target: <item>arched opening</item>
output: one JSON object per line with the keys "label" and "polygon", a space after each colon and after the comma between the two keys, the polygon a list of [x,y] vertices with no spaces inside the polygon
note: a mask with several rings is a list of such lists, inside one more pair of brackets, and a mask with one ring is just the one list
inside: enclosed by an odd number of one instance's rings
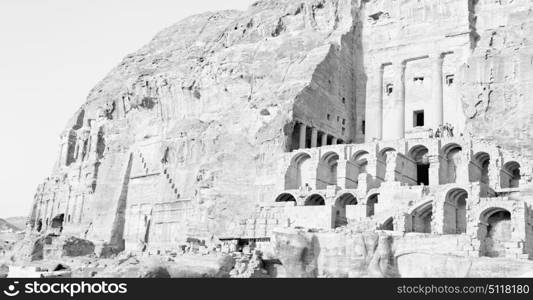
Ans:
{"label": "arched opening", "polygon": [[510,161],[510,162],[505,163],[501,171],[500,172],[500,184],[501,188],[514,188],[519,187],[519,183],[521,178],[520,165],[520,164],[514,161]]}
{"label": "arched opening", "polygon": [[43,219],[39,219],[37,223],[36,231],[39,232],[41,232],[43,223],[42,220]]}
{"label": "arched opening", "polygon": [[412,212],[411,216],[412,232],[427,233],[431,233],[432,228],[431,227],[432,218],[433,210],[433,206],[431,200],[421,205]]}
{"label": "arched opening", "polygon": [[335,227],[337,227],[347,225],[346,207],[349,205],[355,205],[357,204],[357,200],[355,196],[350,193],[346,193],[341,195],[337,198],[335,202],[336,212]]}
{"label": "arched opening", "polygon": [[295,198],[292,194],[286,193],[282,193],[276,198],[275,202],[292,202],[296,203],[296,199]]}
{"label": "arched opening", "polygon": [[369,173],[367,169],[368,165],[368,159],[369,153],[366,151],[359,151],[354,155],[352,156],[352,160],[351,160],[355,166],[356,169],[350,177],[353,177],[353,180],[357,183],[358,183],[360,175]]}
{"label": "arched opening", "polygon": [[384,222],[380,228],[382,230],[393,231],[394,229],[394,225],[393,218],[391,217]]}
{"label": "arched opening", "polygon": [[485,152],[477,152],[473,157],[469,165],[469,172],[470,182],[480,182],[488,185],[489,183],[488,171],[490,162],[490,155]]}
{"label": "arched opening", "polygon": [[328,152],[323,156],[319,165],[318,174],[317,173],[319,179],[317,182],[317,188],[321,189],[325,188],[329,185],[337,185],[337,171],[339,156],[336,152]]}
{"label": "arched opening", "polygon": [[454,144],[449,144],[443,147],[442,152],[444,159],[441,163],[441,184],[453,183],[457,183],[457,171],[459,167],[462,163],[462,148],[460,145],[453,143]]}
{"label": "arched opening", "polygon": [[416,165],[416,179],[417,185],[429,185],[429,167],[430,167],[428,155],[428,149],[422,145],[418,145],[420,146],[415,146],[409,151],[409,155],[410,159],[414,161]]}
{"label": "arched opening", "polygon": [[63,229],[64,218],[64,214],[60,214],[58,215],[52,219],[51,228],[54,229],[58,229],[61,233]]}
{"label": "arched opening", "polygon": [[388,161],[392,159],[396,153],[397,152],[395,149],[391,148],[383,148],[378,154],[377,168],[376,173],[377,171],[377,177],[384,181],[389,180],[395,180],[395,178],[386,178]]}
{"label": "arched opening", "polygon": [[444,234],[459,234],[466,233],[466,226],[467,222],[466,217],[466,200],[468,197],[468,192],[463,189],[457,188],[449,191],[446,195],[444,203],[443,212],[444,215],[443,220],[443,230]]}
{"label": "arched opening", "polygon": [[314,206],[325,205],[325,201],[323,197],[321,195],[317,194],[313,194],[306,199],[304,203],[305,206]]}
{"label": "arched opening", "polygon": [[366,216],[369,217],[370,217],[375,215],[375,206],[378,202],[378,198],[379,194],[377,193],[375,194],[373,194],[368,197],[366,205]]}
{"label": "arched opening", "polygon": [[491,257],[501,257],[505,256],[505,244],[511,242],[512,232],[511,214],[508,210],[501,208],[490,208],[480,215],[480,225],[478,237],[482,242],[481,255]]}
{"label": "arched opening", "polygon": [[310,155],[306,153],[297,153],[293,158],[285,175],[285,189],[289,190],[296,189],[305,188],[310,189],[312,186],[312,173],[316,170],[312,169]]}

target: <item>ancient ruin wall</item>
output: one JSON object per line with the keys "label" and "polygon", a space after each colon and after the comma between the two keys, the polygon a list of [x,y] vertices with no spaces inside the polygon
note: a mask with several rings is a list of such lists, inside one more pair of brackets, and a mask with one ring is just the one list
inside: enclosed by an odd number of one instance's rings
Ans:
{"label": "ancient ruin wall", "polygon": [[[68,124],[62,136],[58,163],[53,175],[39,188],[30,221],[34,228],[64,214],[65,230],[94,240],[117,241],[124,238],[135,244],[139,240],[162,243],[174,242],[169,236],[201,235],[211,233],[221,236],[231,234],[234,221],[252,211],[258,202],[274,200],[276,192],[283,189],[284,173],[280,167],[280,154],[291,149],[296,122],[301,120],[348,142],[361,142],[365,139],[364,131],[375,130],[364,103],[373,100],[375,81],[368,82],[377,61],[370,50],[383,49],[390,56],[402,48],[405,54],[414,48],[398,45],[374,44],[383,32],[373,32],[366,18],[387,10],[408,25],[400,35],[407,44],[413,36],[419,50],[432,43],[431,27],[425,27],[433,21],[425,11],[459,18],[457,22],[445,19],[439,35],[453,33],[450,39],[461,55],[443,64],[457,75],[457,88],[464,92],[461,98],[468,129],[473,135],[496,136],[501,144],[514,144],[529,151],[530,135],[525,129],[531,121],[527,102],[531,93],[531,46],[531,1],[501,1],[496,4],[483,1],[399,1],[389,8],[391,1],[307,0],[274,0],[256,2],[245,12],[227,11],[197,15],[186,19],[158,34],[148,45],[128,56],[90,92],[87,101]],[[412,76],[426,66],[414,66]],[[423,24],[416,24],[419,15],[425,18]],[[326,110],[331,110],[331,120],[327,120]],[[459,127],[463,115],[454,120]],[[448,115],[460,114],[452,110]],[[421,95],[430,95],[425,89]]]}
{"label": "ancient ruin wall", "polygon": [[[40,221],[47,227],[46,219],[65,214],[64,231],[95,240],[119,243],[122,237],[134,244],[144,236],[143,231],[149,230],[151,237],[144,241],[173,242],[181,236],[212,233],[222,236],[227,235],[236,219],[252,211],[259,201],[270,201],[283,178],[277,168],[279,155],[287,149],[295,118],[303,118],[307,105],[314,105],[323,101],[335,101],[347,122],[345,140],[354,135],[354,108],[350,106],[347,112],[341,107],[341,89],[345,89],[347,106],[353,101],[351,44],[355,12],[359,4],[348,0],[316,0],[294,1],[259,1],[244,12],[226,11],[192,16],[162,31],[148,45],[128,56],[90,92],[87,101],[67,125],[56,169],[44,186],[45,191],[36,196],[36,208],[29,223],[34,226]],[[337,74],[333,80],[328,77],[329,72]],[[171,222],[171,227],[156,227]]]}
{"label": "ancient ruin wall", "polygon": [[472,135],[493,138],[500,144],[521,151],[524,155],[531,156],[532,152],[531,144],[533,136],[530,129],[533,124],[533,106],[531,102],[533,95],[533,0],[521,0],[515,1],[505,0],[503,1],[473,1],[472,8],[475,12],[473,25],[478,35],[473,52],[464,66],[464,81],[461,88],[463,92],[460,96],[463,104],[463,110],[467,119],[467,129]]}

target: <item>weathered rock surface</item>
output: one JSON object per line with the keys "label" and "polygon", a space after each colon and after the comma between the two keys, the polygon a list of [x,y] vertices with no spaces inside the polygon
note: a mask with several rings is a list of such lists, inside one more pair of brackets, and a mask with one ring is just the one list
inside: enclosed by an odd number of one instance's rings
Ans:
{"label": "weathered rock surface", "polygon": [[[132,259],[119,264],[103,259],[115,256],[123,250],[157,251],[176,247],[189,237],[214,237],[235,239],[245,235],[239,223],[253,212],[258,203],[273,202],[278,191],[299,188],[286,186],[283,153],[295,149],[299,142],[294,133],[301,123],[316,130],[307,133],[316,144],[319,128],[329,144],[328,137],[348,143],[358,143],[369,137],[364,130],[375,130],[376,126],[368,126],[374,117],[364,113],[383,92],[372,72],[387,65],[382,84],[401,82],[399,66],[408,61],[414,65],[407,73],[420,85],[407,91],[408,96],[426,105],[431,95],[423,75],[428,75],[427,57],[448,55],[438,76],[449,75],[454,91],[444,93],[445,100],[458,102],[461,107],[448,109],[446,114],[463,133],[493,139],[528,156],[532,154],[533,106],[528,102],[533,96],[533,9],[530,1],[449,1],[445,4],[431,1],[281,0],[265,0],[254,3],[246,12],[226,11],[192,16],[162,31],[147,45],[127,57],[91,90],[86,102],[68,123],[61,139],[61,147],[53,174],[39,187],[29,221],[31,229],[45,235],[30,238],[22,252],[32,260],[42,260],[45,247],[52,244],[49,233],[77,236],[78,240],[70,240],[66,256],[84,256],[95,252],[106,265],[94,266],[94,275],[132,277],[227,277],[236,264],[232,257],[181,256],[172,262]],[[447,275],[460,276],[484,275],[495,270],[502,260],[484,264],[485,259],[463,258],[468,247],[439,252],[438,244],[448,239],[435,240],[430,237],[390,236],[382,232],[307,232],[296,230],[275,233],[275,256],[283,265],[260,266],[262,260],[238,261],[236,276],[261,276],[263,268],[286,277],[375,277]],[[517,266],[515,271],[503,267],[500,274],[521,274],[525,267]],[[267,216],[262,224],[251,223],[266,235]],[[455,243],[468,246],[471,241],[458,237]],[[442,28],[434,42],[426,36]],[[439,20],[426,20],[433,15],[439,16]],[[461,7],[457,15],[451,10]]]}
{"label": "weathered rock surface", "polygon": [[285,277],[525,277],[530,276],[533,266],[533,262],[525,260],[520,261],[514,259],[478,257],[469,257],[450,251],[449,243],[457,243],[457,237],[443,238],[436,236],[419,237],[405,236],[383,232],[339,232],[335,233],[327,232],[309,232],[302,230],[289,230],[276,232],[274,242],[275,254],[281,262]]}
{"label": "weathered rock surface", "polygon": [[94,254],[95,246],[92,242],[74,237],[70,237],[64,241],[62,247],[62,256],[73,257],[80,256],[84,256]]}
{"label": "weathered rock surface", "polygon": [[529,101],[533,96],[533,7],[530,1],[505,1],[501,2],[481,1],[476,1],[475,7],[476,17],[476,31],[479,36],[472,54],[468,59],[464,67],[465,77],[462,83],[462,91],[463,110],[465,114],[469,131],[472,135],[493,138],[500,144],[513,149],[518,150],[528,156],[533,155],[533,149],[531,145],[533,135],[530,129],[533,125],[533,107]]}
{"label": "weathered rock surface", "polygon": [[392,255],[391,243],[392,239],[387,235],[374,232],[338,234],[334,233],[311,233],[299,230],[275,232],[274,243],[275,254],[281,262],[287,277],[390,277],[397,276]]}

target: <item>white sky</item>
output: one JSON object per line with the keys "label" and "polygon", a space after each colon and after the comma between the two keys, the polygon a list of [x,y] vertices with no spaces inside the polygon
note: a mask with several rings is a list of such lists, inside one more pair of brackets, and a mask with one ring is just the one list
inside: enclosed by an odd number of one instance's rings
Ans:
{"label": "white sky", "polygon": [[59,136],[69,118],[84,101],[90,89],[127,55],[150,41],[157,32],[192,14],[223,9],[246,9],[254,0],[13,0],[0,0],[0,153],[0,218],[29,214],[32,200],[37,185],[50,175],[59,149]]}

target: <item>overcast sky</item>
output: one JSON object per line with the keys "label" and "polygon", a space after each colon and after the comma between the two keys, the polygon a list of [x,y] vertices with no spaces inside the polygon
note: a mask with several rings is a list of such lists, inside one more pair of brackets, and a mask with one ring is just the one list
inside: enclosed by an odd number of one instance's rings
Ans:
{"label": "overcast sky", "polygon": [[0,0],[0,127],[1,133],[0,154],[0,218],[28,215],[37,185],[51,173],[52,167],[57,158],[59,147],[59,136],[69,118],[84,101],[90,89],[127,55],[150,41],[157,32],[192,14],[223,9],[246,9],[254,0],[58,0]]}

